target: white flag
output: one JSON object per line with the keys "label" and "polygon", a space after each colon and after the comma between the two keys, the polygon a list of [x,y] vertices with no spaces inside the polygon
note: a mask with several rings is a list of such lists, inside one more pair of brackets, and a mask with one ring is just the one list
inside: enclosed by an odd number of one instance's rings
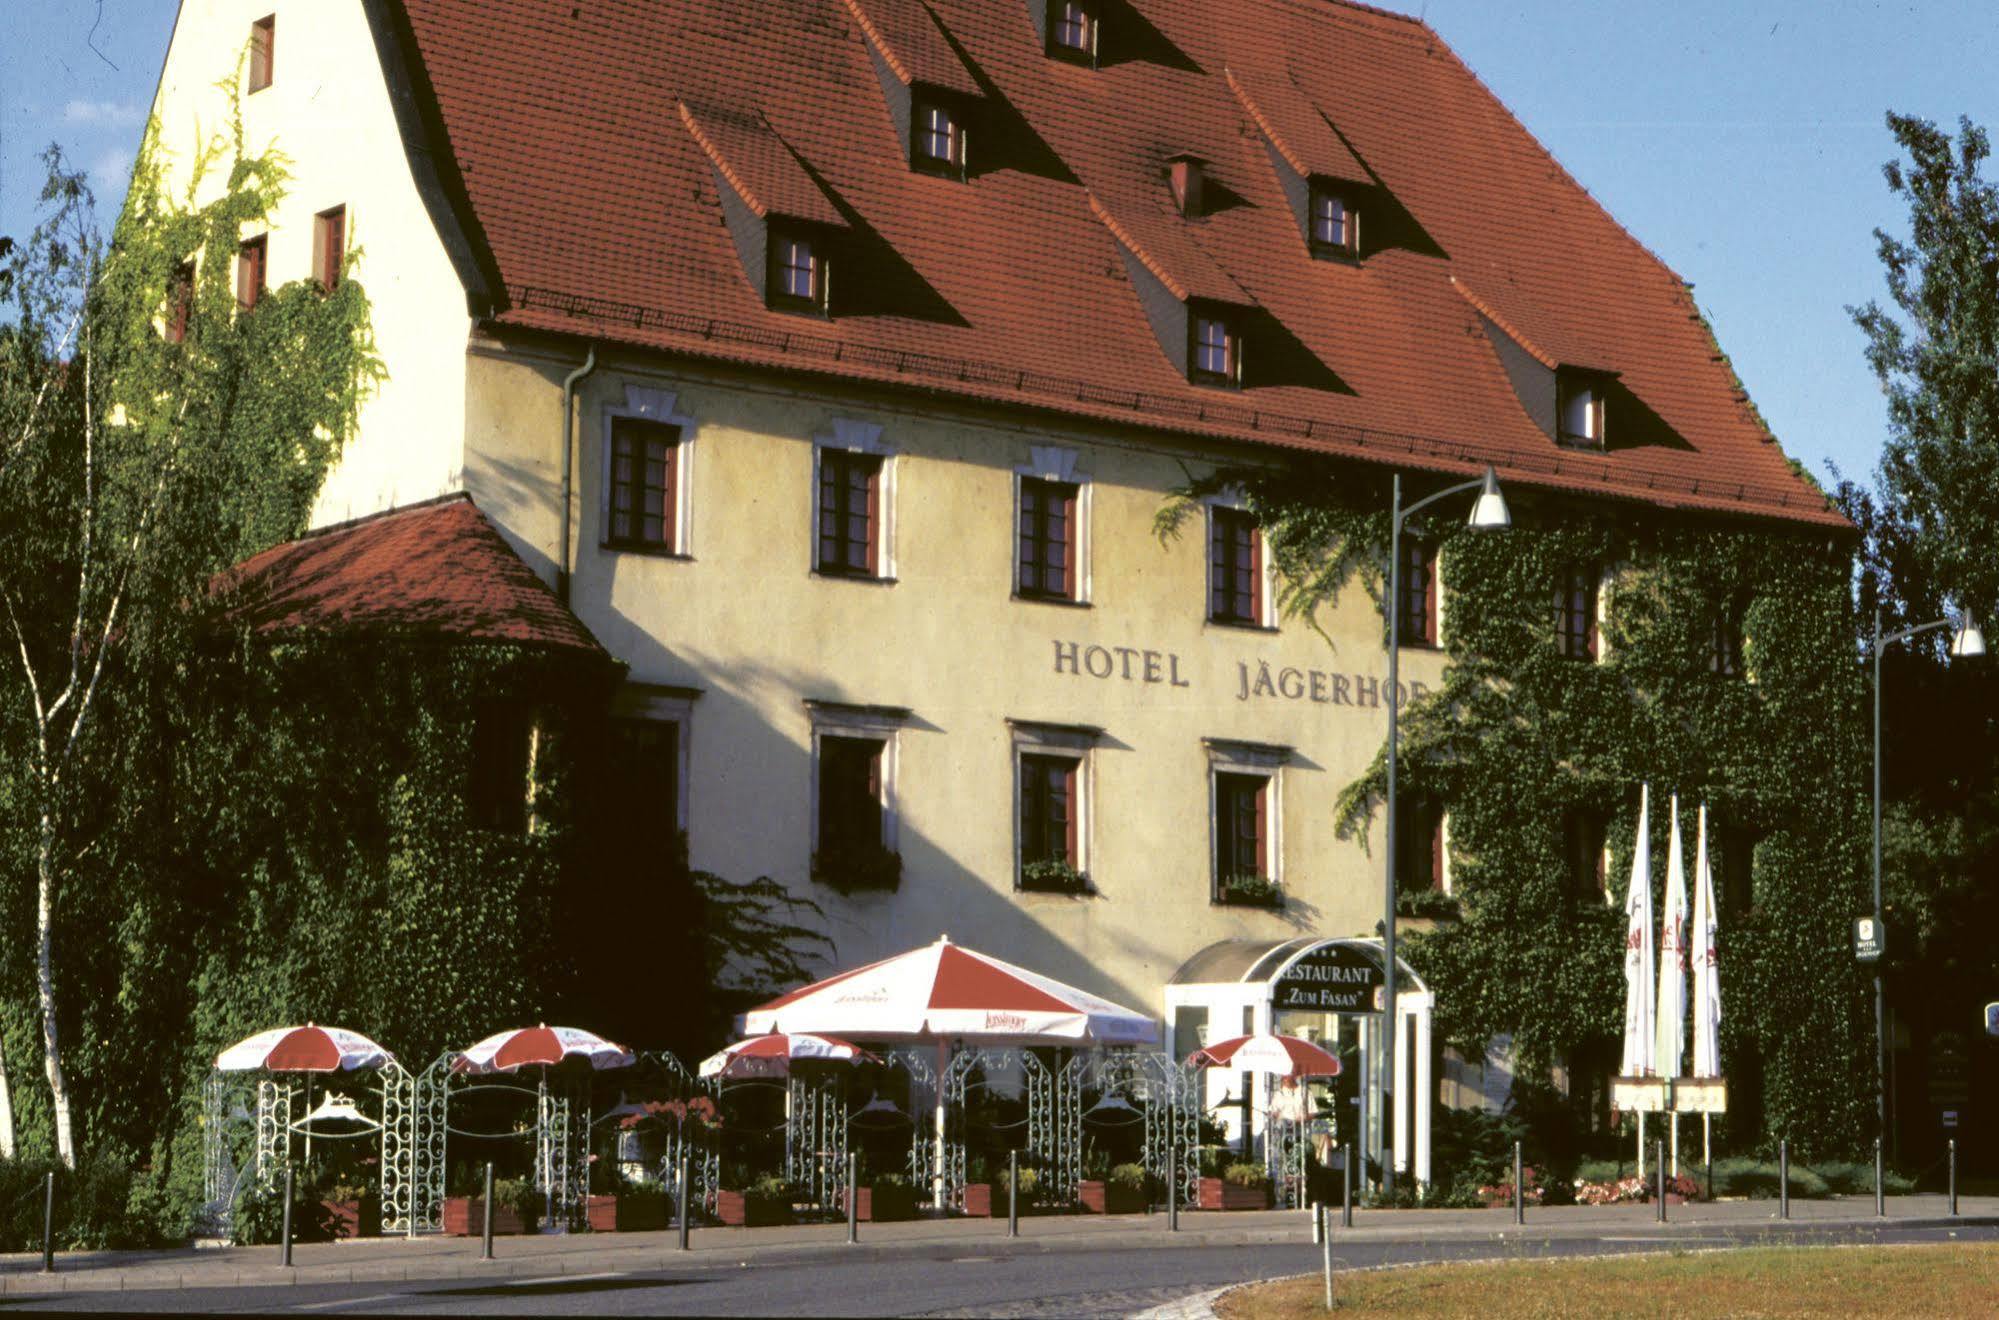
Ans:
{"label": "white flag", "polygon": [[1649,858],[1649,786],[1642,786],[1640,814],[1626,904],[1627,920],[1626,955],[1627,1002],[1623,1054],[1621,1073],[1626,1076],[1645,1076],[1653,1073],[1655,1041],[1653,1027],[1655,980],[1653,963],[1651,886]]}
{"label": "white flag", "polygon": [[1699,811],[1693,927],[1691,935],[1694,1023],[1692,1075],[1696,1077],[1719,1077],[1721,1073],[1719,1050],[1719,1029],[1721,1013],[1718,967],[1717,916],[1706,836],[1707,811],[1704,802]]}
{"label": "white flag", "polygon": [[1687,954],[1686,950],[1687,892],[1676,794],[1670,800],[1669,848],[1664,905],[1660,915],[1660,945],[1658,992],[1656,1063],[1658,1076],[1680,1077],[1685,1050]]}

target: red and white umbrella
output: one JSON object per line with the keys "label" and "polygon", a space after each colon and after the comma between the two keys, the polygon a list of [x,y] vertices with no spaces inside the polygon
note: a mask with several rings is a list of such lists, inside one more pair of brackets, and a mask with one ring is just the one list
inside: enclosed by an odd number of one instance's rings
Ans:
{"label": "red and white umbrella", "polygon": [[1337,1076],[1342,1070],[1337,1058],[1312,1042],[1288,1035],[1258,1034],[1230,1039],[1195,1051],[1187,1058],[1188,1065],[1198,1067],[1231,1067],[1291,1078]]}
{"label": "red and white umbrella", "polygon": [[854,1061],[876,1057],[860,1047],[837,1037],[808,1033],[771,1033],[741,1041],[703,1060],[699,1067],[700,1077],[718,1076],[734,1080],[739,1079],[787,1076],[793,1061]]}
{"label": "red and white umbrella", "polygon": [[571,1060],[581,1060],[597,1071],[632,1066],[636,1056],[624,1047],[585,1030],[566,1027],[551,1027],[545,1025],[497,1033],[468,1048],[453,1059],[452,1068],[461,1073],[485,1074],[517,1071],[524,1067],[552,1067]]}
{"label": "red and white umbrella", "polygon": [[772,1032],[833,1034],[871,1040],[964,1040],[981,1042],[1054,1045],[1079,1043],[1148,1044],[1158,1040],[1157,1020],[1066,984],[941,939],[934,944],[823,980],[769,1001],[745,1015],[745,1033],[755,1036]]}
{"label": "red and white umbrella", "polygon": [[220,1052],[214,1066],[222,1071],[323,1072],[348,1071],[378,1067],[393,1060],[392,1053],[358,1032],[308,1023],[301,1027],[281,1027],[260,1032]]}

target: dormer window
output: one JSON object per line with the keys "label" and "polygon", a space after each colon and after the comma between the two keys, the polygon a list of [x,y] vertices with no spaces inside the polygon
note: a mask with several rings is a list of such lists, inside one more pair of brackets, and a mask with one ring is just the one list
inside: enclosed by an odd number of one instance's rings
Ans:
{"label": "dormer window", "polygon": [[773,309],[824,314],[827,306],[828,271],[821,241],[803,232],[773,226],[770,247],[771,270],[768,285],[768,302]]}
{"label": "dormer window", "polygon": [[915,131],[912,142],[914,167],[931,172],[962,177],[966,161],[966,135],[962,119],[950,107],[936,100],[918,99],[915,104]]}
{"label": "dormer window", "polygon": [[1088,0],[1050,0],[1048,32],[1050,54],[1076,61],[1094,64],[1098,47],[1099,19],[1095,5]]}
{"label": "dormer window", "polygon": [[1606,413],[1604,382],[1600,379],[1567,372],[1562,372],[1559,381],[1559,441],[1566,445],[1601,449],[1605,445]]}
{"label": "dormer window", "polygon": [[1233,387],[1240,384],[1242,355],[1239,335],[1232,321],[1221,313],[1211,310],[1193,310],[1189,317],[1190,331],[1189,377],[1192,383]]}
{"label": "dormer window", "polygon": [[1357,257],[1359,252],[1358,215],[1344,195],[1328,186],[1316,184],[1312,188],[1310,202],[1310,246],[1315,256]]}

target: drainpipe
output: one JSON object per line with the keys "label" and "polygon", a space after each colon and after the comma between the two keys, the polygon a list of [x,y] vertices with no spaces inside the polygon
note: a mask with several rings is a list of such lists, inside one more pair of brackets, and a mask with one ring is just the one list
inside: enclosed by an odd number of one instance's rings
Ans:
{"label": "drainpipe", "polygon": [[597,360],[595,345],[591,344],[583,364],[564,378],[562,389],[562,421],[561,533],[559,547],[559,563],[555,586],[557,597],[566,605],[570,599],[570,551],[573,492],[574,448],[574,399],[576,384],[596,370]]}

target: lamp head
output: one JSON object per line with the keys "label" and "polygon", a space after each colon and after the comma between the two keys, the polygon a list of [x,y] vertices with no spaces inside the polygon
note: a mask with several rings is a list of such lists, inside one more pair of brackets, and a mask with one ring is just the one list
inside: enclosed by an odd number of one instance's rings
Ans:
{"label": "lamp head", "polygon": [[1495,471],[1489,464],[1484,475],[1483,486],[1474,504],[1468,524],[1471,528],[1483,530],[1503,529],[1510,526],[1510,513],[1499,487]]}
{"label": "lamp head", "polygon": [[1972,615],[1968,611],[1964,616],[1959,630],[1953,638],[1949,653],[1956,658],[1970,658],[1983,657],[1987,652],[1982,632]]}

